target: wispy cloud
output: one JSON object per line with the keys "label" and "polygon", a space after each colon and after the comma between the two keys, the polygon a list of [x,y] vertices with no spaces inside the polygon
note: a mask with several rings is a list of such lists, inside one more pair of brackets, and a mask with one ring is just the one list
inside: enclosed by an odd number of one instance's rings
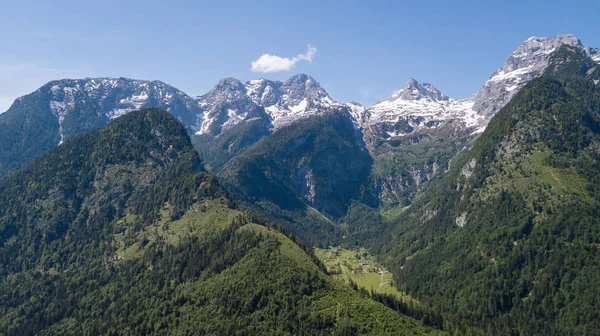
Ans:
{"label": "wispy cloud", "polygon": [[307,52],[304,54],[299,54],[296,56],[291,58],[287,58],[274,55],[266,54],[261,55],[256,61],[251,62],[252,68],[250,69],[254,72],[269,73],[287,71],[291,70],[299,61],[305,61],[312,62],[317,52],[317,48],[309,44]]}

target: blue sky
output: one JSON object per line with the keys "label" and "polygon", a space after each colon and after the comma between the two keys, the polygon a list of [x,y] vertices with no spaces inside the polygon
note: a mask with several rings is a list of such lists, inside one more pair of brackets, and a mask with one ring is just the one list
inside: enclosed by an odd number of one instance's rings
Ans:
{"label": "blue sky", "polygon": [[[192,95],[204,94],[222,77],[235,77],[243,81],[260,77],[283,80],[297,73],[309,73],[337,100],[344,102],[352,100],[368,105],[388,96],[392,90],[401,88],[411,75],[420,81],[430,82],[451,97],[464,97],[476,92],[479,87],[518,45],[528,37],[573,33],[587,46],[600,46],[600,2],[596,1],[424,1],[214,1],[32,1],[3,1],[0,16],[0,111],[4,111],[16,97],[30,93],[51,79],[110,76],[162,80]],[[297,60],[289,71],[265,73],[252,72],[252,63],[265,53]],[[306,55],[308,44],[317,50]]]}

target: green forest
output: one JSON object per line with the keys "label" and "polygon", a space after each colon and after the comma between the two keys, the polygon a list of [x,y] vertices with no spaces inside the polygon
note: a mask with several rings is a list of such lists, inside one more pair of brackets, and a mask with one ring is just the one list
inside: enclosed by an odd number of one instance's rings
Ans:
{"label": "green forest", "polygon": [[73,138],[0,181],[0,333],[7,335],[138,335],[142,334],[255,335],[355,335],[440,334],[439,330],[412,319],[358,291],[331,278],[311,250],[252,213],[238,208],[214,177],[204,171],[183,125],[167,112],[149,109],[131,113],[94,132]]}
{"label": "green forest", "polygon": [[[515,69],[525,53],[536,53],[542,42],[534,37],[524,44],[534,48],[512,56],[491,78],[514,80],[514,86],[503,86],[506,101],[478,124],[464,124],[466,111],[452,111],[442,121],[405,111],[377,123],[364,123],[377,109],[363,109],[361,117],[347,105],[337,103],[309,76],[299,74],[289,83],[261,80],[244,83],[232,78],[225,79],[206,96],[193,99],[175,89],[177,112],[155,108],[124,108],[129,102],[120,88],[111,86],[111,101],[52,83],[16,102],[0,118],[0,335],[598,335],[600,328],[600,67],[593,57],[600,51],[575,44],[571,34],[561,46],[552,44],[543,62]],[[405,106],[434,106],[437,113],[456,103],[429,84],[410,79],[410,91],[397,91],[391,97],[411,96]],[[86,97],[66,115],[58,115],[56,105],[66,91]],[[303,102],[305,116],[288,123],[276,123],[273,114],[292,112],[291,102]],[[280,105],[261,106],[254,101],[259,96]],[[477,96],[460,102],[470,110]],[[99,113],[101,107],[124,115]],[[166,106],[170,98],[156,94]],[[151,84],[138,81],[145,91]],[[318,96],[325,105],[309,99]]]}
{"label": "green forest", "polygon": [[446,330],[460,334],[564,335],[569,334],[594,335],[600,326],[600,279],[598,271],[600,264],[600,151],[600,92],[591,80],[574,77],[561,79],[541,78],[529,84],[502,110],[493,118],[483,135],[477,139],[470,150],[456,158],[451,171],[442,179],[432,182],[408,210],[389,220],[382,219],[379,227],[394,225],[393,235],[383,244],[375,232],[359,232],[356,240],[369,243],[394,270],[394,280],[399,290],[439,308],[444,316]]}

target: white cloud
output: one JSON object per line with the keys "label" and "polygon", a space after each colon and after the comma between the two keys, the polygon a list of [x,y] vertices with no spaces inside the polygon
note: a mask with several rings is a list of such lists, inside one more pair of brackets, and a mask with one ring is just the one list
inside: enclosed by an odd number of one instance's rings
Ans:
{"label": "white cloud", "polygon": [[273,72],[288,71],[294,67],[298,61],[305,61],[312,62],[314,57],[317,52],[317,48],[309,44],[307,52],[304,54],[300,54],[292,58],[287,58],[274,55],[264,54],[255,61],[251,62],[253,72],[271,73]]}

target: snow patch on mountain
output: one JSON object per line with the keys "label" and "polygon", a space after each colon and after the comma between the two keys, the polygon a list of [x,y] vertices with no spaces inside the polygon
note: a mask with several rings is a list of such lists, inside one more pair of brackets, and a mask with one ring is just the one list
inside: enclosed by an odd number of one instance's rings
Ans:
{"label": "snow patch on mountain", "polygon": [[396,91],[389,97],[388,101],[422,101],[435,102],[448,101],[449,97],[439,91],[439,90],[429,83],[420,83],[415,79],[411,77],[406,84],[404,88]]}
{"label": "snow patch on mountain", "polygon": [[[450,98],[428,83],[420,83],[411,77],[405,87],[392,93],[388,99],[379,102],[365,111],[361,121],[361,126],[373,128],[376,124],[385,137],[398,137],[405,136],[421,129],[434,129],[450,122],[456,123],[466,128],[478,126],[483,123],[483,119],[473,108],[474,102],[470,99],[455,100]],[[379,124],[388,124],[382,126]]]}
{"label": "snow patch on mountain", "polygon": [[54,85],[49,89],[53,96],[53,100],[50,101],[49,105],[50,109],[57,119],[59,126],[59,134],[60,138],[59,145],[63,143],[65,139],[64,128],[63,126],[65,117],[68,112],[75,107],[76,103],[75,95],[80,88],[79,84],[73,87],[66,87],[62,88],[58,85]]}
{"label": "snow patch on mountain", "polygon": [[473,108],[486,119],[490,119],[494,114],[507,104],[514,95],[526,84],[533,79],[541,75],[548,65],[547,60],[548,56],[562,45],[569,45],[583,48],[580,41],[576,36],[569,34],[550,37],[531,37],[521,44],[507,59],[504,65],[494,73],[488,81],[486,81],[476,96]]}
{"label": "snow patch on mountain", "polygon": [[362,105],[356,102],[350,102],[345,104],[352,118],[353,123],[357,128],[365,122],[366,112],[367,109]]}
{"label": "snow patch on mountain", "polygon": [[[167,110],[181,120],[194,133],[216,136],[225,130],[238,124],[262,118],[267,120],[276,129],[307,117],[338,111],[347,111],[356,128],[371,128],[372,134],[387,137],[401,137],[422,129],[435,129],[447,124],[466,129],[473,134],[481,133],[492,116],[500,109],[526,84],[543,73],[548,65],[548,56],[562,45],[568,45],[580,48],[596,62],[600,62],[600,49],[583,47],[575,35],[560,35],[552,37],[531,37],[520,45],[507,59],[503,66],[493,73],[475,96],[467,99],[453,99],[442,93],[432,85],[410,78],[404,88],[393,92],[388,99],[379,102],[369,108],[353,102],[341,104],[332,99],[313,77],[303,74],[296,75],[283,82],[264,79],[251,80],[245,83],[233,78],[226,78],[218,82],[212,90],[201,96],[193,98],[163,82],[137,80],[122,78],[92,78],[54,81],[43,87],[44,93],[50,95],[47,101],[59,124],[61,144],[65,138],[64,121],[73,111],[91,111],[91,118],[98,118],[106,122],[135,110],[146,107],[156,107]],[[76,134],[77,130],[71,130],[68,125],[67,134]]]}
{"label": "snow patch on mountain", "polygon": [[[83,79],[67,79],[53,81],[40,88],[37,92],[48,96],[50,110],[56,117],[59,123],[60,145],[65,139],[64,121],[72,112],[83,111],[94,114],[99,118],[108,121],[135,110],[145,107],[157,107],[169,111],[184,122],[190,122],[200,110],[195,101],[184,93],[160,81],[152,81],[136,80],[125,78],[87,78]],[[69,134],[76,134],[78,130],[70,130]]]}
{"label": "snow patch on mountain", "polygon": [[285,82],[262,79],[248,81],[245,85],[247,94],[255,104],[264,107],[265,111],[269,116],[274,127],[277,128],[307,117],[324,113],[331,107],[343,105],[334,101],[315,79],[310,76],[304,74],[300,74],[292,77]]}
{"label": "snow patch on mountain", "polygon": [[258,106],[247,94],[246,87],[238,80],[234,78],[224,78],[217,83],[214,88],[204,95],[195,98],[199,106],[202,110],[202,118],[198,117],[192,128],[196,134],[205,134],[218,135],[223,131],[249,118],[256,117]]}

